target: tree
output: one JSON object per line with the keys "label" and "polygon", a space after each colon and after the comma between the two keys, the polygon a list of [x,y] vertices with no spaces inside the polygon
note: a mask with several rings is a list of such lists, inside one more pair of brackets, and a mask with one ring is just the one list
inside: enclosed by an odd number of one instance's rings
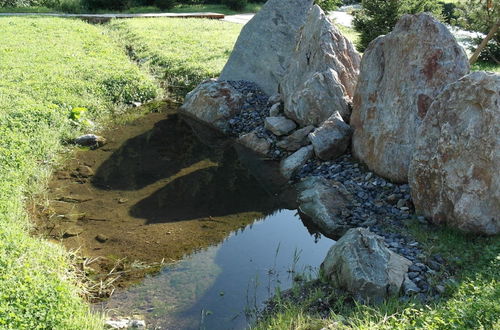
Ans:
{"label": "tree", "polygon": [[401,16],[405,14],[414,14],[422,12],[432,12],[436,17],[440,18],[441,8],[436,0],[362,0],[362,9],[354,13],[354,28],[361,33],[359,42],[357,46],[359,51],[364,51],[372,40],[381,35],[385,35],[391,31]]}
{"label": "tree", "polygon": [[500,59],[500,34],[498,29],[498,25],[500,22],[500,4],[498,0],[468,0],[461,6],[460,13],[460,17],[457,21],[457,24],[463,28],[472,31],[477,31],[488,35],[486,38],[480,38],[476,40],[476,47],[470,50],[476,50],[470,60],[472,65],[477,59],[484,61],[489,61],[499,63]]}

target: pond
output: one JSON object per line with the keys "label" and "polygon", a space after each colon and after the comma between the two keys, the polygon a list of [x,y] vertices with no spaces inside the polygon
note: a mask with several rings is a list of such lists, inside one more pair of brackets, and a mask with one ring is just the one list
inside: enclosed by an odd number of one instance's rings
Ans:
{"label": "pond", "polygon": [[322,237],[297,215],[294,192],[279,172],[277,162],[260,157],[200,124],[179,116],[175,107],[166,107],[159,113],[151,113],[129,124],[114,128],[102,133],[109,140],[105,146],[95,150],[81,150],[54,174],[45,202],[36,207],[38,222],[37,233],[54,239],[83,256],[82,269],[94,283],[94,300],[96,309],[105,310],[109,315],[126,316],[139,315],[145,318],[149,329],[241,329],[247,326],[264,301],[272,296],[277,288],[284,290],[290,288],[296,274],[315,275],[333,241]]}

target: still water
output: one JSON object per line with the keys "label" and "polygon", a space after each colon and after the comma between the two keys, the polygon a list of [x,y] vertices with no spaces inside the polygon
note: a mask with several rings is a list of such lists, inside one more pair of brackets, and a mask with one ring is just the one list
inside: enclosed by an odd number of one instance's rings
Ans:
{"label": "still water", "polygon": [[143,282],[124,291],[116,293],[103,305],[113,315],[139,315],[144,316],[149,329],[244,329],[251,323],[256,309],[262,307],[263,302],[272,296],[276,289],[284,290],[292,287],[294,274],[301,273],[316,276],[319,266],[334,241],[327,238],[311,235],[294,210],[280,210],[262,219],[258,219],[252,224],[231,234],[221,243],[191,254],[179,262],[164,268],[159,274],[145,278]]}

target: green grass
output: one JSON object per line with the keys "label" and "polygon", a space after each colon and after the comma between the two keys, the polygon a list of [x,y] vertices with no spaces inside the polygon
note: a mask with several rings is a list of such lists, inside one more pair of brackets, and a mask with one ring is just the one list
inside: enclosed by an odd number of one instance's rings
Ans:
{"label": "green grass", "polygon": [[202,81],[208,78],[218,76],[228,58],[241,29],[242,25],[219,21],[198,19],[144,18],[145,19],[117,20],[111,22],[108,27],[111,33],[115,35],[130,51],[135,59],[142,65],[146,67],[163,83],[165,88],[177,96],[182,97]]}
{"label": "green grass", "polygon": [[98,10],[90,11],[84,8],[78,0],[61,0],[58,6],[54,8],[40,7],[0,7],[0,13],[75,13],[79,14],[86,13],[95,13],[99,14],[106,13],[128,13],[132,14],[169,12],[176,13],[213,12],[228,15],[232,15],[242,13],[254,13],[260,10],[262,3],[248,3],[243,10],[239,11],[231,10],[227,6],[220,4],[194,4],[192,5],[180,4],[169,10],[162,10],[154,6],[150,6],[132,7],[123,11],[103,10]]}
{"label": "green grass", "polygon": [[[454,270],[453,279],[448,282],[446,291],[441,300],[425,305],[414,300],[405,303],[394,298],[379,306],[369,306],[353,304],[324,292],[313,292],[299,305],[281,301],[278,313],[256,325],[254,329],[320,329],[324,327],[344,329],[498,329],[500,325],[500,237],[481,237],[465,234],[444,228],[423,229],[415,220],[408,229],[424,246],[428,253],[442,255],[449,263],[447,267]],[[324,319],[313,313],[309,309],[318,299],[331,300],[331,315]]]}
{"label": "green grass", "polygon": [[471,71],[488,71],[493,72],[500,73],[500,65],[492,64],[494,63],[481,62],[477,62],[471,67]]}
{"label": "green grass", "polygon": [[50,8],[44,7],[0,7],[0,13],[48,13],[59,12],[55,10]]}
{"label": "green grass", "polygon": [[[42,189],[63,146],[61,141],[74,136],[78,133],[92,129],[89,120],[102,123],[114,116],[118,116],[126,109],[120,105],[134,101],[145,101],[156,97],[159,92],[153,81],[130,61],[122,49],[110,39],[97,27],[75,20],[52,18],[12,18],[0,18],[0,159],[0,328],[21,329],[93,329],[98,327],[100,316],[91,314],[79,295],[81,291],[75,279],[68,253],[58,246],[29,235],[30,222],[25,203],[28,198]],[[88,109],[80,120],[70,120],[77,108]]]}

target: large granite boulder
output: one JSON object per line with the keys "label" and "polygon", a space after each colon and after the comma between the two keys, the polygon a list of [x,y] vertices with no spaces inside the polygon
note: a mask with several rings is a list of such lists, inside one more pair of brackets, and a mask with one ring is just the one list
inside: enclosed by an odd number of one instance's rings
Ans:
{"label": "large granite boulder", "polygon": [[436,223],[445,223],[465,231],[487,234],[496,234],[500,232],[500,74],[475,72],[448,86],[433,102],[418,132],[414,155],[410,167],[409,180],[413,202],[416,210]]}
{"label": "large granite boulder", "polygon": [[314,148],[315,153],[317,157],[323,160],[329,160],[334,159],[342,155],[347,149],[351,142],[352,128],[347,124],[343,120],[339,113],[337,111],[329,118],[317,129],[313,132],[309,134],[309,138]]}
{"label": "large granite boulder", "polygon": [[385,246],[383,238],[363,228],[354,228],[349,231],[331,247],[321,267],[321,272],[334,287],[345,290],[353,295],[356,299],[366,302],[378,303],[390,296],[398,295],[411,262],[407,259],[391,251]]}
{"label": "large granite boulder", "polygon": [[335,181],[330,181],[322,177],[310,177],[296,185],[298,196],[299,211],[308,217],[309,220],[317,226],[321,233],[330,238],[336,239],[342,236],[346,231],[353,227],[346,220],[346,212],[348,208],[352,206],[353,197],[342,183]]}
{"label": "large granite boulder", "polygon": [[469,65],[465,52],[445,26],[426,13],[416,15],[404,15],[392,32],[371,42],[362,59],[360,73],[353,102],[353,111],[350,123],[355,130],[352,143],[354,156],[366,163],[371,170],[384,177],[397,182],[407,182],[409,165],[413,152],[417,129],[424,118],[433,100],[449,83],[454,82],[469,72]]}
{"label": "large granite boulder", "polygon": [[312,6],[313,0],[269,0],[262,8],[243,28],[239,36],[232,53],[221,74],[220,79],[225,80],[247,80],[257,83],[269,96],[278,92],[278,86],[289,64],[290,55],[297,44],[297,32],[304,23]]}
{"label": "large granite boulder", "polygon": [[337,110],[345,120],[349,121],[350,111],[350,103],[354,93],[361,59],[350,41],[342,35],[338,29],[334,26],[319,7],[315,5],[310,12],[304,25],[299,32],[298,42],[290,60],[290,65],[281,83],[281,89],[283,96],[286,115],[294,120],[302,126],[313,125],[318,126]]}
{"label": "large granite boulder", "polygon": [[203,82],[192,91],[186,95],[185,101],[179,111],[200,120],[220,130],[225,131],[229,127],[228,119],[240,112],[246,97],[238,91],[226,81],[219,81],[212,79]]}

